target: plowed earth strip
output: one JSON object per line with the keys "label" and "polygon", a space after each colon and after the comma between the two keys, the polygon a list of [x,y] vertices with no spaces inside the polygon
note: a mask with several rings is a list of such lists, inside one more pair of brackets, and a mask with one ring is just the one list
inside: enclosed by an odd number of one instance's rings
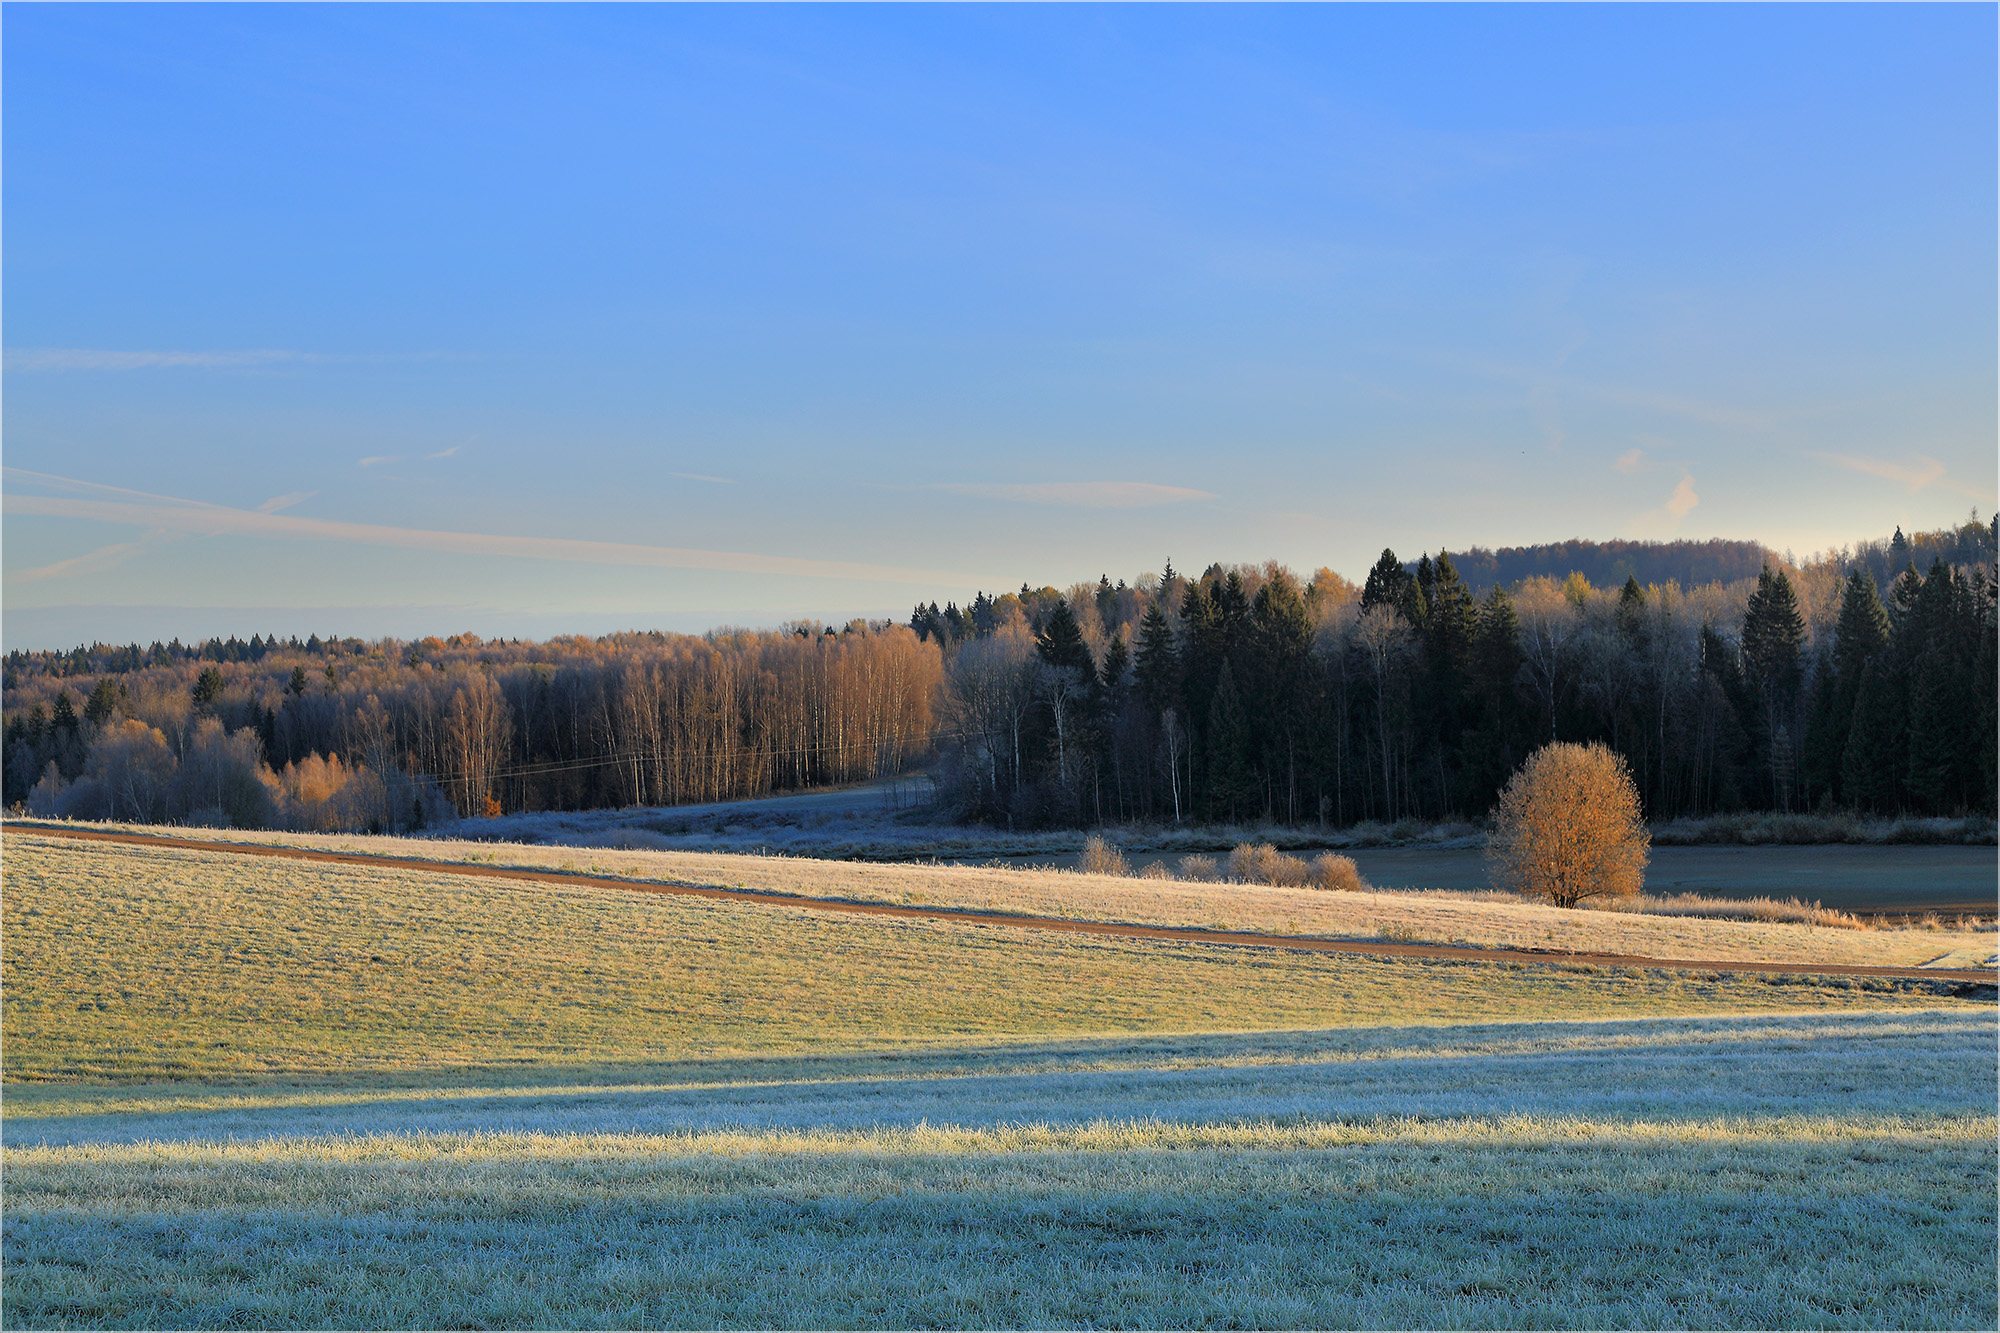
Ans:
{"label": "plowed earth strip", "polygon": [[1515,964],[1586,965],[1725,973],[1828,975],[1964,982],[1991,986],[2000,981],[2000,971],[1733,960],[1689,960],[1605,953],[1528,950],[1294,936],[1058,918],[824,898],[676,882],[640,881],[559,872],[281,846],[235,843],[158,835],[38,826],[15,830],[16,834],[138,846],[268,857],[311,862],[729,901],[823,912],[1050,931],[1070,934],[1327,953]]}

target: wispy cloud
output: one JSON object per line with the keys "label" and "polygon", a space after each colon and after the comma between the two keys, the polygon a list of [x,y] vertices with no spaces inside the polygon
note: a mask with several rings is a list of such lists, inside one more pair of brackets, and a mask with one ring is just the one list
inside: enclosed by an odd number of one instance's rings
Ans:
{"label": "wispy cloud", "polygon": [[1699,504],[1699,497],[1694,488],[1691,475],[1684,473],[1664,507],[1668,513],[1676,520],[1683,518]]}
{"label": "wispy cloud", "polygon": [[1216,498],[1212,493],[1188,488],[1133,481],[1100,481],[1011,484],[942,484],[933,489],[1015,502],[1101,509],[1138,508],[1206,500]]}
{"label": "wispy cloud", "polygon": [[358,466],[365,468],[373,467],[388,463],[399,461],[400,456],[369,456],[358,459]]}
{"label": "wispy cloud", "polygon": [[8,571],[8,581],[15,583],[31,583],[103,572],[121,565],[135,555],[156,545],[175,534],[155,530],[134,541],[104,546],[78,556],[22,571]]}
{"label": "wispy cloud", "polygon": [[456,456],[465,446],[461,444],[425,455],[426,460],[436,460]]}
{"label": "wispy cloud", "polygon": [[289,362],[318,362],[332,359],[319,354],[290,350],[268,349],[204,351],[79,349],[69,348],[10,349],[3,355],[6,369],[25,371],[122,371],[165,368],[233,368]]}
{"label": "wispy cloud", "polygon": [[317,492],[301,492],[293,491],[268,499],[256,507],[258,513],[275,513],[295,505],[317,494]]}
{"label": "wispy cloud", "polygon": [[1831,466],[1880,478],[1902,486],[1912,494],[1945,480],[1946,468],[1939,460],[1924,456],[1917,456],[1905,463],[1845,455],[1810,453],[1811,457]]}
{"label": "wispy cloud", "polygon": [[1640,469],[1643,457],[1643,451],[1638,448],[1633,448],[1618,458],[1613,465],[1619,472],[1629,475],[1634,474]]}
{"label": "wispy cloud", "polygon": [[717,476],[679,472],[673,472],[668,474],[679,479],[706,483],[726,485],[733,485],[737,484],[736,480]]}
{"label": "wispy cloud", "polygon": [[151,495],[69,479],[8,469],[9,475],[35,479],[48,487],[106,495],[135,496],[136,500],[8,493],[4,497],[4,513],[69,518],[135,526],[163,532],[210,536],[229,535],[284,541],[338,542],[392,548],[603,565],[695,569],[932,586],[992,582],[992,577],[864,563],[587,540],[433,530],[307,518]]}

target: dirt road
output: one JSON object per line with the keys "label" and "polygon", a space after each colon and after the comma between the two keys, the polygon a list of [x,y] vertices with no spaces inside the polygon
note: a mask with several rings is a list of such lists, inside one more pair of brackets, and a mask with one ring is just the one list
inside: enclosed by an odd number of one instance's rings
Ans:
{"label": "dirt road", "polygon": [[1711,972],[1859,976],[1957,982],[1990,986],[2000,982],[2000,973],[1990,970],[1670,959],[1615,954],[1493,949],[1462,946],[1303,937],[1015,915],[1004,913],[837,900],[685,883],[648,882],[567,873],[289,847],[232,843],[162,835],[38,827],[13,834],[241,855],[674,896],[707,898],[814,911],[1050,931],[1083,935],[1331,953],[1499,963],[1631,967]]}

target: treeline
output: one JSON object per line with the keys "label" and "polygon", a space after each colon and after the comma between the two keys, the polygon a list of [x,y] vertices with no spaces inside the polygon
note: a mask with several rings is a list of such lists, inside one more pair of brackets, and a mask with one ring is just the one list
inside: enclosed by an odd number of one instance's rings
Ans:
{"label": "treeline", "polygon": [[1154,820],[1325,822],[1480,816],[1524,757],[1551,739],[1605,742],[1627,759],[1652,819],[1738,810],[1847,808],[1916,813],[1992,812],[1995,794],[1993,526],[1974,521],[1959,529],[1863,544],[1794,566],[1769,560],[1746,580],[1594,582],[1579,570],[1475,591],[1447,553],[1408,564],[1386,551],[1360,586],[1325,568],[1304,580],[1274,563],[1008,593],[916,608],[909,623],[792,624],[775,631],[488,642],[472,635],[404,641],[238,639],[9,654],[5,660],[4,799],[46,815],[398,830],[476,814],[725,800],[896,773],[937,758],[940,786],[961,816],[1027,827]]}
{"label": "treeline", "polygon": [[[287,642],[243,662],[196,655],[101,676],[79,700],[64,673],[22,669],[7,692],[5,799],[43,813],[84,817],[224,820],[233,824],[405,828],[455,815],[722,800],[898,772],[930,754],[942,660],[938,648],[901,626],[855,622],[841,630],[801,623],[773,632],[728,631],[702,636],[638,634],[532,643],[484,641],[470,634],[315,654]],[[189,763],[227,745],[233,777],[201,788],[179,776]]]}
{"label": "treeline", "polygon": [[1601,542],[1578,540],[1494,549],[1475,547],[1449,556],[1461,579],[1476,596],[1495,586],[1512,587],[1527,579],[1541,577],[1563,580],[1571,573],[1579,573],[1596,587],[1618,587],[1631,578],[1642,585],[1676,583],[1684,588],[1754,579],[1773,555],[1759,542],[1725,540],[1656,542],[1617,540]]}
{"label": "treeline", "polygon": [[[1995,798],[1995,583],[1991,561],[1962,570],[1935,558],[1922,576],[1906,561],[1885,590],[1849,552],[1731,584],[1595,587],[1585,577],[1531,578],[1476,599],[1445,553],[1408,567],[1386,550],[1360,589],[1324,569],[1307,584],[1280,567],[1211,567],[1200,577],[1041,590],[977,600],[980,616],[919,606],[912,627],[947,646],[943,783],[964,814],[1020,825],[1175,819],[1350,822],[1482,815],[1525,755],[1550,740],[1604,741],[1628,760],[1652,819],[1735,810],[1860,809],[1918,813],[1991,812]],[[978,626],[994,606],[1009,617],[988,633]]]}

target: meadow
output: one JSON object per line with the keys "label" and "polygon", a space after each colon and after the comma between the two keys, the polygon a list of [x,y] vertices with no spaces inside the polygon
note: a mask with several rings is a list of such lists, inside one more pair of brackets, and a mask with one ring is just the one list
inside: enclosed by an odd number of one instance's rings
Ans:
{"label": "meadow", "polygon": [[[3,844],[0,1144],[6,1255],[0,1310],[9,1326],[1117,1325],[1428,1326],[1992,1326],[1995,1318],[1995,1008],[1928,982],[1449,962],[1065,936],[1014,927],[911,921],[204,852],[58,842],[10,824]],[[1785,927],[1800,946],[1831,932]]]}
{"label": "meadow", "polygon": [[[966,909],[1032,916],[1295,935],[1742,962],[1806,962],[1876,966],[1989,967],[2000,961],[2000,930],[1992,920],[1933,920],[1921,928],[1860,929],[1839,914],[1808,914],[1800,922],[1687,915],[1685,901],[1654,903],[1655,911],[1568,910],[1489,891],[1326,891],[1252,884],[1159,880],[1010,866],[894,864],[743,854],[532,845],[455,839],[188,829],[94,824],[77,827],[160,832],[206,840],[364,853],[439,862],[558,871],[647,882],[747,888],[803,898]],[[15,821],[8,826],[23,837],[32,833],[32,822]]]}

